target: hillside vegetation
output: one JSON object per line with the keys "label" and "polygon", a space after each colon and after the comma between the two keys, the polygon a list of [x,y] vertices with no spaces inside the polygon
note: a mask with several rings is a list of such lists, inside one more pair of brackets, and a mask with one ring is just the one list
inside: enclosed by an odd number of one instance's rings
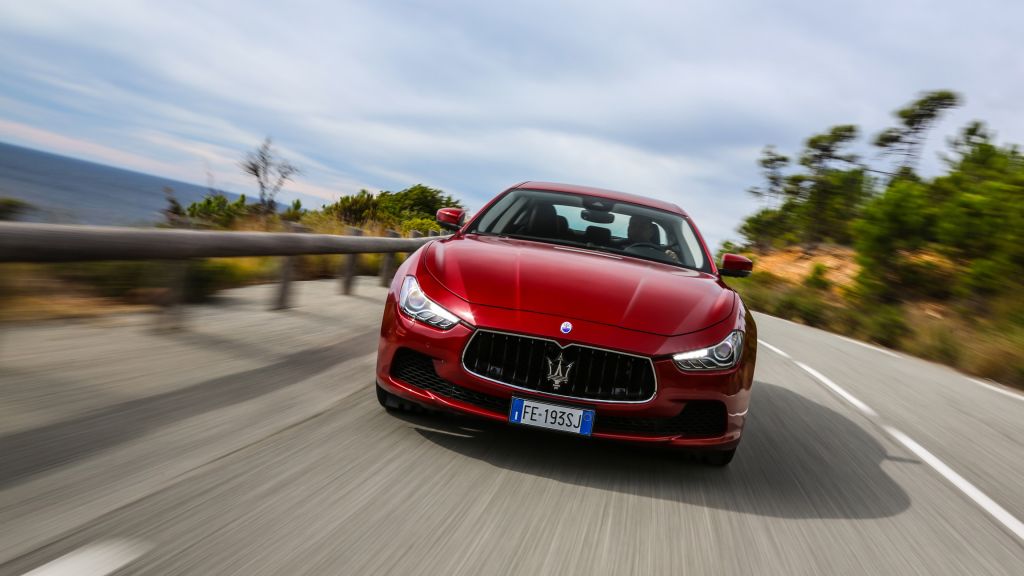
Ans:
{"label": "hillside vegetation", "polygon": [[745,241],[739,244],[727,243],[721,250],[747,252],[757,261],[751,278],[731,282],[753,309],[870,340],[1011,384],[1024,385],[1024,161],[1017,146],[997,144],[993,133],[979,121],[962,128],[943,153],[944,172],[929,179],[918,174],[917,168],[929,129],[944,111],[960,104],[960,96],[946,90],[927,93],[895,113],[896,124],[872,139],[882,158],[872,165],[849,150],[861,135],[857,126],[843,124],[808,138],[795,163],[769,145],[760,160],[765,182],[749,191],[765,203],[765,207],[744,220],[739,230]]}

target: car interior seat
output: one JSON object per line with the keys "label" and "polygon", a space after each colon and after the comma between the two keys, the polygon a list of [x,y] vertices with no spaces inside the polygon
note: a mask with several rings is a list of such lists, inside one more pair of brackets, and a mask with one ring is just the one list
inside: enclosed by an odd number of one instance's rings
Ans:
{"label": "car interior seat", "polygon": [[660,238],[660,236],[657,225],[649,218],[645,216],[634,215],[630,219],[627,232],[627,237],[630,243],[652,243],[657,244]]}
{"label": "car interior seat", "polygon": [[585,231],[584,241],[589,244],[593,244],[603,246],[610,246],[611,242],[611,229],[599,226],[588,226]]}
{"label": "car interior seat", "polygon": [[546,203],[539,203],[534,206],[526,227],[525,233],[528,235],[543,238],[551,238],[558,237],[558,217],[553,205]]}

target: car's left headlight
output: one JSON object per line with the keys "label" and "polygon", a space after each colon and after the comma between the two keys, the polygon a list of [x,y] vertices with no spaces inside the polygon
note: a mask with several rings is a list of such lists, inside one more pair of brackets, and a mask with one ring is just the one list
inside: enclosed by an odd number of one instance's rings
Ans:
{"label": "car's left headlight", "polygon": [[744,334],[742,330],[734,330],[722,342],[710,347],[673,354],[673,360],[679,369],[687,371],[706,371],[730,369],[738,363],[742,355]]}
{"label": "car's left headlight", "polygon": [[404,281],[399,296],[399,306],[402,312],[414,319],[434,327],[444,330],[450,329],[460,322],[459,318],[428,298],[423,292],[414,276],[407,276]]}

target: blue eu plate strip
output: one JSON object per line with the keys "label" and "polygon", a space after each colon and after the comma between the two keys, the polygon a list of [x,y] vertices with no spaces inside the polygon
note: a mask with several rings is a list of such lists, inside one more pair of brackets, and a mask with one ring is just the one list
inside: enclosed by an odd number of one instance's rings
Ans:
{"label": "blue eu plate strip", "polygon": [[587,435],[589,436],[591,433],[594,421],[594,412],[590,410],[584,410],[582,418],[583,418],[581,425],[580,434]]}
{"label": "blue eu plate strip", "polygon": [[509,421],[513,423],[521,423],[523,414],[524,400],[519,398],[513,398],[513,400],[509,417]]}

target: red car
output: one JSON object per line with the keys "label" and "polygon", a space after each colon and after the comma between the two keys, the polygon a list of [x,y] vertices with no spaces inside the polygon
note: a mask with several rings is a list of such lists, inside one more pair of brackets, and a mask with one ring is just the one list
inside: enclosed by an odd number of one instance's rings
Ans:
{"label": "red car", "polygon": [[584,436],[701,449],[706,462],[724,466],[731,461],[742,434],[755,366],[756,329],[752,316],[721,276],[747,276],[752,268],[751,260],[727,253],[717,268],[697,229],[683,210],[670,203],[598,188],[527,181],[500,194],[466,223],[464,211],[448,207],[437,212],[438,223],[455,231],[452,236],[425,245],[401,265],[390,287],[382,322],[376,372],[378,400],[388,409],[402,409],[410,403],[521,425],[540,427]]}

